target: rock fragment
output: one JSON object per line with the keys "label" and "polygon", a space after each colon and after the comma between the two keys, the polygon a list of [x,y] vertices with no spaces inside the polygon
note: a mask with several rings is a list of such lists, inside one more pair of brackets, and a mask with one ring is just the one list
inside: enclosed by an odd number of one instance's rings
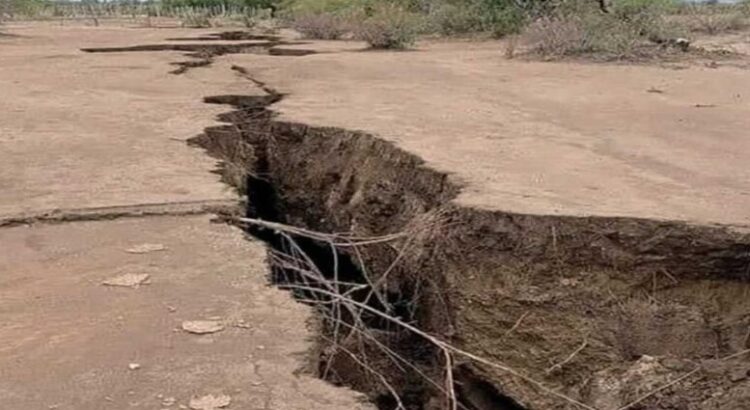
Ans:
{"label": "rock fragment", "polygon": [[189,333],[198,334],[206,334],[215,333],[224,330],[224,325],[220,321],[214,320],[198,320],[194,321],[184,321],[181,326],[183,330]]}
{"label": "rock fragment", "polygon": [[147,283],[150,277],[150,274],[142,274],[128,273],[105,280],[102,284],[106,286],[123,287],[137,288],[142,285]]}

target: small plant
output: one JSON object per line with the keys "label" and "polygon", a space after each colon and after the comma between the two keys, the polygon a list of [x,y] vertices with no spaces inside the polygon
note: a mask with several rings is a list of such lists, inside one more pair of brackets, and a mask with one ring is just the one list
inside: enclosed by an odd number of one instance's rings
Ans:
{"label": "small plant", "polygon": [[305,14],[294,18],[292,22],[292,28],[301,33],[304,37],[312,39],[335,40],[340,38],[350,31],[350,25],[346,18],[336,14],[329,14],[321,13],[319,14]]}
{"label": "small plant", "polygon": [[367,42],[372,48],[381,49],[403,49],[408,47],[414,43],[420,30],[420,22],[417,17],[398,6],[394,5],[386,5],[379,8],[357,26],[354,33],[356,39]]}

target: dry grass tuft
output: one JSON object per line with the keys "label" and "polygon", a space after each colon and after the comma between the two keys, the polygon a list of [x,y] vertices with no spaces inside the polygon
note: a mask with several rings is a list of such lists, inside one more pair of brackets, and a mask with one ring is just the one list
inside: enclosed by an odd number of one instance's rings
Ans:
{"label": "dry grass tuft", "polygon": [[359,40],[367,42],[372,48],[379,49],[404,49],[414,44],[420,29],[421,24],[419,17],[405,10],[399,6],[390,4],[386,4],[379,8],[375,13],[358,24],[354,31],[354,37]]}
{"label": "dry grass tuft", "polygon": [[301,33],[305,38],[327,40],[335,40],[339,39],[351,31],[352,24],[349,19],[339,15],[322,13],[318,14],[307,14],[295,17],[292,21],[292,28]]}

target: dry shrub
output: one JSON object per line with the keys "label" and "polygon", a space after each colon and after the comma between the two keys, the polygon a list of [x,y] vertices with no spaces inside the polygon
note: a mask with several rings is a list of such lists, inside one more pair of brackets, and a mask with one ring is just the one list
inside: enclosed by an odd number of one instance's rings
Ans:
{"label": "dry shrub", "polygon": [[354,34],[356,39],[367,42],[372,48],[381,49],[402,49],[406,48],[414,43],[419,32],[421,23],[417,17],[397,5],[392,5],[388,4],[378,8],[372,15],[357,25]]}
{"label": "dry shrub", "polygon": [[577,21],[547,17],[543,17],[532,23],[523,33],[524,42],[528,43],[534,52],[540,55],[550,57],[555,56],[559,57],[582,52],[585,48],[585,33],[583,27]]}
{"label": "dry shrub", "polygon": [[748,26],[748,22],[747,17],[743,6],[726,6],[710,5],[690,4],[685,7],[685,12],[688,17],[688,26],[692,31],[701,32],[712,35],[730,31],[740,30]]}
{"label": "dry shrub", "polygon": [[312,39],[333,40],[339,39],[352,29],[348,19],[340,15],[320,13],[318,14],[307,14],[295,17],[292,22],[292,28],[301,33],[306,38]]}
{"label": "dry shrub", "polygon": [[528,26],[523,35],[525,42],[529,44],[532,51],[542,56],[550,58],[591,54],[596,54],[606,59],[618,59],[625,58],[635,55],[643,40],[637,31],[618,20],[603,16],[571,16],[566,18],[550,17],[542,17]]}
{"label": "dry shrub", "polygon": [[681,37],[680,29],[665,18],[671,11],[668,0],[623,0],[614,4],[611,13],[604,13],[592,6],[594,2],[571,0],[551,13],[537,19],[525,28],[522,34],[523,41],[533,53],[549,58],[584,55],[607,60],[653,57],[663,52],[668,51],[676,38]]}

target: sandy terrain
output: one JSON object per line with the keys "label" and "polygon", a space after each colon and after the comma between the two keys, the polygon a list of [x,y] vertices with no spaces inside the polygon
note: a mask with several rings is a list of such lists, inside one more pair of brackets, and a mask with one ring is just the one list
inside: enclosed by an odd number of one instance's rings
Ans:
{"label": "sandy terrain", "polygon": [[[198,71],[178,77],[167,73],[178,54],[90,55],[78,51],[79,46],[116,46],[196,33],[184,30],[136,30],[21,26],[10,30],[19,36],[0,40],[0,221],[66,218],[106,219],[99,221],[0,228],[0,409],[76,410],[177,408],[188,405],[192,397],[227,394],[234,409],[363,409],[359,395],[295,373],[306,365],[305,351],[310,348],[309,311],[284,293],[267,286],[263,247],[245,239],[240,230],[210,223],[210,216],[168,216],[208,212],[213,206],[236,206],[237,196],[211,173],[215,161],[182,141],[201,132],[225,108],[201,103],[202,95],[231,92],[253,93],[251,85],[233,75],[230,70]],[[223,332],[201,336],[180,331],[182,321],[214,318],[224,324]],[[102,281],[130,273],[150,275],[150,284],[134,289],[102,286]],[[132,255],[125,250],[146,243],[163,245],[166,250]],[[107,221],[110,217],[145,214],[165,216]]]}
{"label": "sandy terrain", "polygon": [[[310,337],[305,323],[308,311],[283,292],[267,287],[263,247],[244,239],[239,231],[225,225],[211,224],[208,216],[164,217],[0,229],[0,318],[0,409],[98,410],[103,409],[160,409],[187,405],[193,396],[226,394],[232,398],[231,409],[359,409],[354,394],[333,388],[312,377],[292,375],[301,367]],[[196,336],[181,330],[182,321],[217,319],[226,326],[222,332]],[[136,289],[102,286],[104,281],[127,273],[150,274],[149,283]],[[132,254],[125,251],[146,243],[163,245],[166,249],[144,254]],[[130,364],[139,364],[139,369],[129,369]]]}
{"label": "sandy terrain", "polygon": [[121,55],[92,55],[79,52],[78,48],[105,44],[115,46],[186,34],[177,30],[161,31],[56,27],[44,28],[16,28],[16,33],[22,36],[3,41],[0,87],[4,92],[0,101],[0,142],[2,153],[0,215],[60,208],[109,206],[234,198],[233,192],[217,182],[218,178],[210,173],[214,162],[199,151],[187,147],[182,141],[200,132],[223,108],[204,105],[201,101],[203,95],[220,92],[250,92],[251,87],[224,69],[215,73],[199,72],[179,77],[168,75],[169,63],[180,59],[177,53],[161,53]]}
{"label": "sandy terrain", "polygon": [[274,59],[232,55],[230,59],[248,67],[252,74],[290,96],[275,107],[288,119],[305,123],[365,130],[397,142],[399,146],[424,158],[431,166],[454,175],[465,187],[458,201],[462,204],[514,212],[544,214],[624,216],[750,225],[750,86],[750,71],[721,65],[717,70],[694,64],[680,70],[651,66],[524,62],[506,60],[498,43],[423,44],[418,51],[399,53],[342,52],[307,56],[295,64],[280,64]]}

